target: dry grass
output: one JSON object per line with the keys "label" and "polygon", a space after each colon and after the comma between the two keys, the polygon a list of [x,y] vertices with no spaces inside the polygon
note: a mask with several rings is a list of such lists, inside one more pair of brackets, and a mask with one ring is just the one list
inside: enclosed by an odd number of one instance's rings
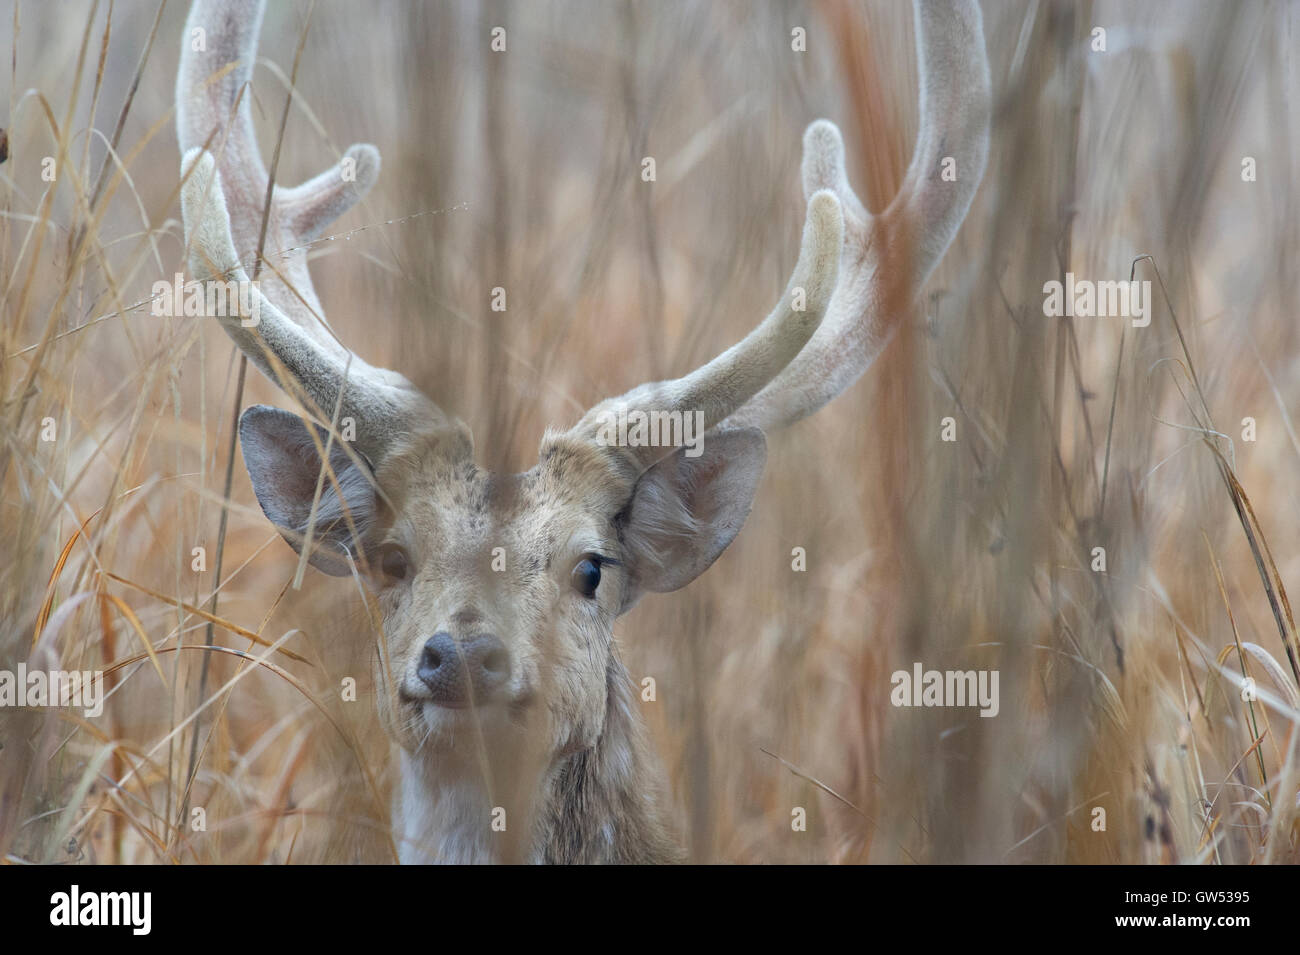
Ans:
{"label": "dry grass", "polygon": [[[1300,399],[1295,323],[1297,226],[1295,7],[1271,4],[988,3],[984,14],[997,105],[989,172],[969,219],[911,322],[861,384],[816,418],[772,440],[768,474],[747,528],[713,569],[681,594],[647,599],[616,628],[632,674],[656,676],[660,701],[647,709],[695,861],[1291,862],[1298,854],[1295,629],[1284,593],[1300,579],[1299,441],[1289,414]],[[263,519],[237,461],[215,615],[211,571],[191,571],[191,548],[217,549],[237,365],[228,339],[210,323],[149,315],[151,283],[181,270],[172,92],[184,3],[167,3],[151,45],[154,4],[65,4],[6,4],[0,27],[9,158],[0,168],[0,669],[28,660],[110,670],[111,700],[96,721],[48,710],[0,710],[0,852],[10,862],[256,862],[386,860],[391,757],[370,705],[369,626],[351,585],[312,573],[293,591],[294,556]],[[396,367],[472,426],[485,464],[528,468],[543,428],[641,380],[678,373],[740,337],[775,301],[798,246],[800,131],[820,114],[844,126],[862,193],[879,207],[897,184],[917,122],[910,16],[898,3],[547,3],[394,5],[364,17],[350,4],[317,5],[280,161],[282,181],[301,180],[350,141],[374,141],[385,157],[380,186],[318,251],[315,280],[335,327],[371,361]],[[1132,267],[1156,289],[1153,323],[1043,317],[1042,283],[1064,275],[1125,279]],[[889,675],[919,659],[931,668],[998,668],[1002,713],[891,708]],[[275,5],[266,22],[254,101],[264,149],[274,140],[306,4]],[[216,645],[200,706],[201,649],[210,621]],[[276,402],[273,386],[252,374],[243,400]],[[487,29],[508,26],[509,54],[488,54]],[[509,312],[489,312],[489,289],[509,288]],[[1242,669],[1259,681],[1259,702],[1241,701]],[[807,26],[810,53],[790,52],[794,25]],[[1087,51],[1094,25],[1108,28],[1108,52]],[[809,832],[791,832],[791,807],[809,808]],[[658,159],[658,183],[639,181],[643,155]],[[957,419],[958,442],[939,441],[942,417]],[[338,698],[346,676],[361,685],[356,704]],[[1241,181],[1241,157],[1255,157],[1259,181]],[[791,571],[791,548],[807,549],[808,572]],[[57,181],[41,181],[44,156],[57,158]],[[1242,418],[1257,420],[1258,441],[1242,441]],[[1106,547],[1107,572],[1092,571],[1095,546]]]}

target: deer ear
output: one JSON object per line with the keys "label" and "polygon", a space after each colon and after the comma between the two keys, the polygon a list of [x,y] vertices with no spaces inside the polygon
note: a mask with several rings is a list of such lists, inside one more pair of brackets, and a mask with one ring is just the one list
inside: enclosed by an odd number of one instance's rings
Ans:
{"label": "deer ear", "polygon": [[651,467],[639,480],[623,520],[623,535],[631,586],[621,609],[628,610],[644,591],[669,592],[687,585],[707,569],[736,537],[749,513],[765,462],[766,448],[763,432],[753,428],[709,432],[704,436],[696,456],[686,454],[692,448],[682,448]]}
{"label": "deer ear", "polygon": [[[255,494],[264,512],[294,549],[301,554],[321,467],[321,458],[306,422],[294,413],[258,404],[247,408],[240,417],[239,429],[242,454]],[[326,471],[312,533],[311,564],[326,573],[339,577],[350,573],[345,554],[358,554],[357,538],[362,540],[375,518],[377,503],[370,471],[356,464],[336,438],[330,449],[330,464],[338,489]],[[327,445],[328,431],[313,423],[321,449]]]}

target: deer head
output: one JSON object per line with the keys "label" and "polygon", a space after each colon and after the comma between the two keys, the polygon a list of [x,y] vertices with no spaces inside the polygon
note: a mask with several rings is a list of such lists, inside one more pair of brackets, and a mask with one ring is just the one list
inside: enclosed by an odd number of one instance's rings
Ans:
{"label": "deer head", "polygon": [[[490,474],[476,467],[469,429],[423,396],[401,374],[369,365],[334,339],[311,283],[303,248],[372,186],[381,165],[374,146],[352,146],[336,166],[297,188],[272,189],[254,137],[248,92],[262,12],[260,0],[196,0],[186,29],[205,28],[209,50],[183,52],[177,90],[184,226],[191,274],[202,283],[248,282],[258,250],[299,250],[262,260],[250,308],[226,308],[216,316],[246,356],[303,406],[306,415],[264,406],[245,409],[238,425],[242,452],[258,501],[285,539],[320,571],[362,579],[383,618],[375,669],[381,719],[401,750],[401,803],[397,820],[403,859],[657,860],[674,857],[627,674],[617,657],[612,624],[647,592],[677,591],[705,571],[734,539],[748,515],[765,461],[765,433],[808,416],[855,382],[888,341],[954,236],[982,176],[987,154],[989,81],[979,9],[972,0],[917,0],[915,14],[921,72],[921,133],[900,193],[882,214],[869,215],[847,182],[841,134],[826,120],[805,131],[802,176],[807,205],[800,254],[780,302],[743,340],[680,379],[644,384],[595,406],[572,427],[545,433],[536,466],[522,474]],[[508,809],[507,837],[491,831],[494,807]],[[955,182],[940,175],[945,156],[957,160]],[[339,423],[350,420],[356,436],[345,441]]]}

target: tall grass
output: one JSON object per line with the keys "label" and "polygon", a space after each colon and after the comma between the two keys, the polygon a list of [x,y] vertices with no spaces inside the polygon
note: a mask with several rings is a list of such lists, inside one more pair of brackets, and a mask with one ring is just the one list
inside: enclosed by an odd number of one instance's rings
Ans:
{"label": "tall grass", "polygon": [[[908,324],[863,381],[817,417],[771,439],[768,471],[747,528],[706,576],[679,594],[646,599],[615,628],[632,674],[655,676],[659,700],[646,706],[692,860],[749,862],[1291,862],[1297,853],[1296,631],[1285,593],[1300,577],[1300,440],[1290,414],[1300,397],[1295,324],[1297,228],[1295,9],[1287,4],[990,2],[984,8],[996,103],[990,167],[969,219]],[[354,588],[313,572],[294,590],[295,557],[260,514],[238,459],[229,503],[223,497],[238,360],[213,322],[151,315],[151,283],[182,270],[172,92],[185,5],[145,3],[4,4],[0,27],[9,157],[0,168],[0,670],[27,662],[107,671],[112,697],[98,720],[68,710],[0,709],[0,852],[8,862],[267,862],[391,860],[387,810],[394,765],[370,698],[371,628]],[[384,5],[374,14],[326,1],[314,8],[283,145],[280,180],[300,181],[351,140],[376,142],[386,163],[378,189],[316,249],[315,282],[338,334],[371,361],[397,368],[472,426],[482,462],[510,471],[531,467],[542,429],[640,381],[680,373],[739,338],[774,302],[796,254],[802,205],[797,175],[801,129],[822,114],[844,127],[859,193],[880,209],[896,189],[917,125],[910,13],[896,3],[546,3]],[[1152,323],[1044,317],[1042,284],[1066,274],[1111,281],[1133,275],[1154,288]],[[1000,714],[890,706],[890,674],[912,666],[1000,671]],[[274,143],[307,4],[274,4],[265,24],[253,102],[265,151]],[[228,515],[216,613],[211,581],[223,508]],[[274,387],[252,374],[242,400],[276,403]],[[508,27],[508,52],[488,51],[493,25]],[[488,309],[493,287],[509,289],[507,313]],[[808,29],[808,52],[790,50],[794,26]],[[657,182],[641,181],[642,157],[656,157]],[[791,830],[793,808],[807,809],[808,831]],[[1091,51],[1093,27],[1106,28],[1106,51]],[[940,440],[943,418],[955,419],[957,441]]]}

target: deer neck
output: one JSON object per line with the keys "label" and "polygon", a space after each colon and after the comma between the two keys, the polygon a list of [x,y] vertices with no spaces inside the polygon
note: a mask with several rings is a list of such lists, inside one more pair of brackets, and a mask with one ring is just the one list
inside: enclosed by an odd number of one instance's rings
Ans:
{"label": "deer neck", "polygon": [[530,766],[525,756],[513,760],[510,792],[490,793],[480,766],[464,764],[464,757],[401,753],[400,800],[395,810],[399,855],[402,863],[644,863],[677,861],[681,853],[668,831],[656,762],[647,743],[633,683],[623,665],[612,658],[607,673],[607,708],[601,733],[592,746]]}

